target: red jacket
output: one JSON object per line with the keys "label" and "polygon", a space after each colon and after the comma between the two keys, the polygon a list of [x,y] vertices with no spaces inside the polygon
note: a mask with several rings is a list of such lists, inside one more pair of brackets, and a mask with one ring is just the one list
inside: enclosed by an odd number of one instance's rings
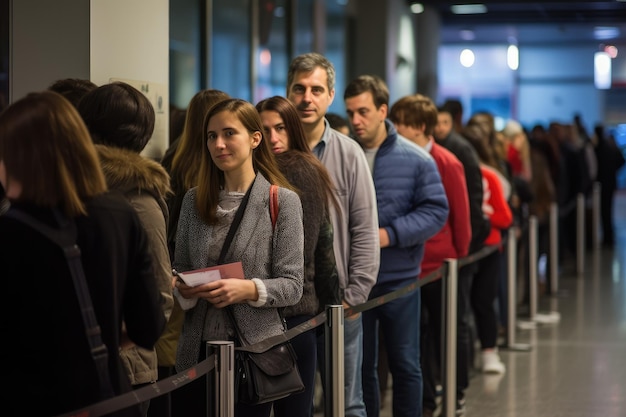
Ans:
{"label": "red jacket", "polygon": [[438,233],[426,241],[424,256],[422,260],[420,278],[442,266],[444,260],[448,258],[461,258],[467,255],[471,238],[471,230],[469,204],[464,169],[462,164],[455,155],[443,147],[431,141],[432,147],[430,153],[437,165],[448,201],[449,213],[447,221]]}
{"label": "red jacket", "polygon": [[481,164],[480,168],[483,175],[483,188],[484,192],[483,205],[483,212],[489,217],[491,225],[491,231],[485,241],[485,245],[494,245],[501,242],[501,230],[511,226],[513,219],[512,213],[504,195],[500,179],[495,169],[485,166]]}

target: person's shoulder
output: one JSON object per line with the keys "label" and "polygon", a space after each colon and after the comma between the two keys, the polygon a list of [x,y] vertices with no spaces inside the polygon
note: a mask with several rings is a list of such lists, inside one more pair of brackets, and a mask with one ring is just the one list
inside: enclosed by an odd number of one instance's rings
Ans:
{"label": "person's shoulder", "polygon": [[417,157],[421,162],[426,160],[431,161],[432,157],[429,152],[428,152],[423,148],[412,141],[398,134],[396,142],[396,148],[400,149],[404,152]]}
{"label": "person's shoulder", "polygon": [[434,142],[431,154],[434,158],[440,160],[449,166],[457,166],[462,168],[462,164],[458,157],[454,153],[442,146]]}
{"label": "person's shoulder", "polygon": [[356,140],[334,129],[330,128],[328,135],[328,143],[329,147],[335,146],[341,149],[350,151],[355,152],[363,152],[361,147]]}
{"label": "person's shoulder", "polygon": [[114,212],[118,212],[122,213],[127,212],[134,212],[134,210],[122,192],[115,190],[111,190],[107,192],[94,197],[87,202],[86,204],[88,212],[100,211],[104,210]]}
{"label": "person's shoulder", "polygon": [[286,198],[293,201],[300,201],[300,198],[298,194],[294,191],[284,187],[279,186],[278,189],[279,203],[280,199],[284,199]]}

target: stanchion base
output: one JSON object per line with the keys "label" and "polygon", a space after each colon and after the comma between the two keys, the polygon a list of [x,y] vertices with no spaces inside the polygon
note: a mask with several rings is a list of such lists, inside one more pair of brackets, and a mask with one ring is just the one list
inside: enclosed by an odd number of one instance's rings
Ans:
{"label": "stanchion base", "polygon": [[540,324],[555,324],[559,323],[561,318],[560,313],[555,311],[553,311],[546,313],[536,314],[535,319],[536,322]]}
{"label": "stanchion base", "polygon": [[521,330],[532,330],[537,328],[537,326],[536,322],[532,321],[518,321],[516,325],[517,328]]}
{"label": "stanchion base", "polygon": [[513,343],[515,344],[511,344],[503,345],[499,348],[506,350],[517,351],[530,351],[531,349],[531,345],[527,344]]}

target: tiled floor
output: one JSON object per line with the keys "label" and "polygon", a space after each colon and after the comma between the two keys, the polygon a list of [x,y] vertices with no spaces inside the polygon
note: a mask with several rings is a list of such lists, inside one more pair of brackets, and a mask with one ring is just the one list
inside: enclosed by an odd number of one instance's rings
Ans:
{"label": "tiled floor", "polygon": [[[517,330],[515,339],[516,343],[529,345],[530,351],[519,351],[501,348],[501,357],[507,368],[506,374],[499,376],[488,376],[475,372],[466,395],[466,417],[626,417],[626,191],[616,194],[615,208],[617,245],[612,249],[589,250],[586,254],[584,275],[578,276],[573,272],[576,268],[565,268],[559,279],[559,290],[556,296],[543,296],[539,299],[538,312],[559,312],[560,323],[540,325],[531,330]],[[389,394],[380,417],[391,417],[391,405]]]}
{"label": "tiled floor", "polygon": [[621,192],[616,199],[616,214],[617,243],[614,249],[603,249],[586,253],[584,274],[579,277],[572,273],[561,276],[559,282],[559,292],[556,297],[545,297],[540,300],[540,310],[560,312],[561,321],[557,324],[541,325],[535,330],[517,331],[516,342],[528,343],[532,349],[528,352],[502,350],[501,356],[507,367],[507,373],[500,377],[475,376],[471,381],[467,396],[467,416],[508,417],[622,417],[626,416],[626,192]]}

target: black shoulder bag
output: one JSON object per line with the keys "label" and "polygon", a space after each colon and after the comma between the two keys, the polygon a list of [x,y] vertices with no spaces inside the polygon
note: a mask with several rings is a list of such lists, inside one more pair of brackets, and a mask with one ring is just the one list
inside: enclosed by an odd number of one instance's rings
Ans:
{"label": "black shoulder bag", "polygon": [[55,229],[42,222],[29,214],[11,207],[4,215],[19,221],[29,226],[62,248],[68,263],[81,311],[86,334],[99,378],[100,392],[102,400],[114,397],[114,392],[111,385],[108,364],[108,350],[101,337],[101,330],[96,318],[81,261],[81,251],[76,243],[77,231],[75,222],[67,218],[56,209],[54,213],[62,229]]}
{"label": "black shoulder bag", "polygon": [[[255,405],[270,402],[286,397],[293,393],[303,392],[304,386],[297,366],[295,352],[289,341],[276,345],[261,353],[257,353],[246,350],[246,342],[237,324],[232,307],[228,306],[226,310],[235,330],[239,345],[235,352],[235,400],[240,404]],[[224,263],[224,259],[234,235],[239,225],[249,198],[250,189],[247,191],[236,214],[221,251],[218,264]],[[278,215],[278,186],[270,185],[270,209],[273,229]]]}

